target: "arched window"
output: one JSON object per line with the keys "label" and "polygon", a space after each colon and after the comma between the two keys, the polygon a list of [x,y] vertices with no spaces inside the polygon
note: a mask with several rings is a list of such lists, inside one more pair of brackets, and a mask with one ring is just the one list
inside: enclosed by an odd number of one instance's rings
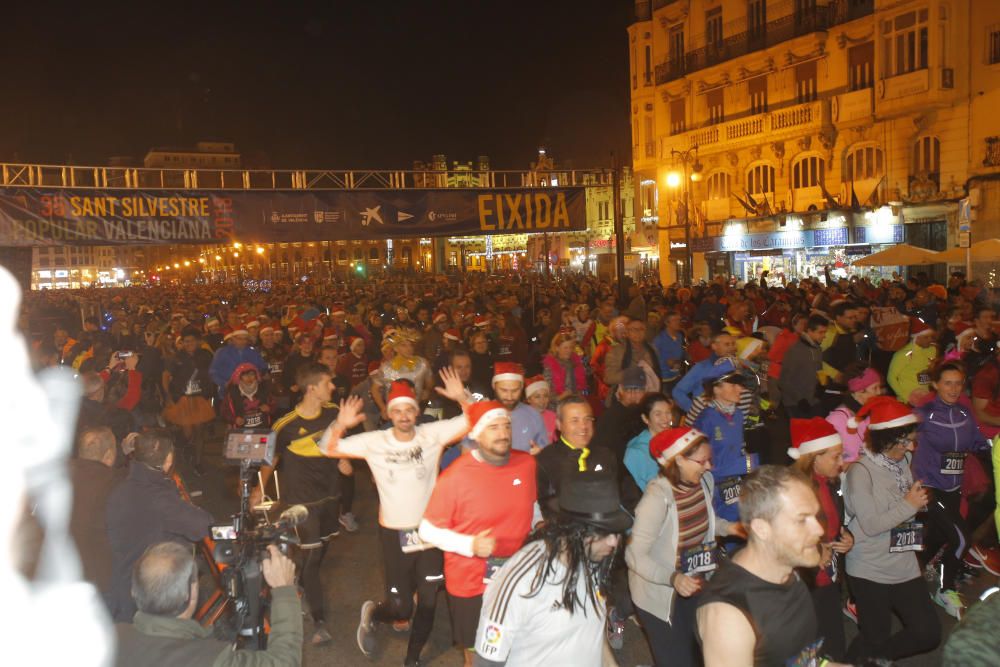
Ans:
{"label": "arched window", "polygon": [[725,200],[729,198],[730,186],[730,176],[727,172],[719,171],[711,174],[706,180],[707,190],[709,200]]}
{"label": "arched window", "polygon": [[363,249],[360,247],[354,247],[353,257],[355,261],[359,261],[363,259]]}
{"label": "arched window", "polygon": [[844,183],[869,179],[880,179],[884,174],[884,164],[883,151],[877,145],[868,145],[855,147],[846,155],[843,174]]}
{"label": "arched window", "polygon": [[824,181],[825,169],[825,161],[819,156],[811,155],[800,158],[793,163],[791,173],[791,184],[793,189],[798,189],[818,186]]}
{"label": "arched window", "polygon": [[774,193],[775,177],[775,171],[774,167],[768,164],[761,163],[753,166],[747,171],[747,189],[750,194]]}
{"label": "arched window", "polygon": [[937,137],[927,136],[917,140],[914,146],[913,163],[913,175],[927,174],[936,177],[940,172],[940,142]]}

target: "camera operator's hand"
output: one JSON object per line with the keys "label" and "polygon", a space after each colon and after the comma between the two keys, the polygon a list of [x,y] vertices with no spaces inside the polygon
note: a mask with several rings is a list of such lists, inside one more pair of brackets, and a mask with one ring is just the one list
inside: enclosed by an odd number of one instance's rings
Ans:
{"label": "camera operator's hand", "polygon": [[261,565],[264,578],[267,583],[272,589],[281,587],[294,585],[295,581],[295,566],[292,560],[283,554],[281,552],[276,545],[269,545],[268,550],[270,557],[263,560]]}

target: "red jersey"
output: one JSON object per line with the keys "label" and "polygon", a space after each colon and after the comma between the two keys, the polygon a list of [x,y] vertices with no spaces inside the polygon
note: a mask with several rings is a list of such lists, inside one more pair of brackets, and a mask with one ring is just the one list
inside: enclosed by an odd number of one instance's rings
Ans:
{"label": "red jersey", "polygon": [[[489,528],[496,543],[492,558],[508,558],[520,549],[530,531],[536,497],[535,458],[526,452],[512,451],[509,462],[502,467],[481,461],[470,452],[461,456],[442,473],[436,484],[423,518],[438,528],[444,528],[466,535],[475,535]],[[474,597],[484,593],[487,559],[465,556],[452,552],[444,552],[445,585],[448,593],[457,597]]]}

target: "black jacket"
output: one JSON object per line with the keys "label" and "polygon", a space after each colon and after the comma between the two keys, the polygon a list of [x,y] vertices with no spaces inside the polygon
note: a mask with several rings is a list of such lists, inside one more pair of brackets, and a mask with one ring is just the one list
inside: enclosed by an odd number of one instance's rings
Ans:
{"label": "black jacket", "polygon": [[183,500],[174,481],[159,471],[137,462],[132,462],[126,479],[111,492],[107,505],[107,523],[112,555],[112,576],[110,596],[111,611],[115,622],[131,622],[135,609],[131,594],[131,574],[133,565],[150,545],[165,541],[194,542],[206,537],[213,519],[208,512]]}
{"label": "black jacket", "polygon": [[[570,448],[561,438],[546,446],[536,457],[536,477],[538,502],[544,514],[547,518],[555,507],[563,480],[580,470],[580,461],[582,450]],[[600,470],[611,471],[617,475],[617,465],[612,451],[603,447],[596,447],[591,443],[590,452],[585,461],[585,469],[589,471]]]}
{"label": "black jacket", "polygon": [[92,583],[103,594],[108,594],[111,578],[111,550],[108,535],[106,513],[107,500],[115,485],[123,479],[124,468],[111,468],[98,461],[75,458],[70,461],[70,472],[73,488],[73,503],[70,524],[70,531],[78,549],[82,563],[84,579]]}

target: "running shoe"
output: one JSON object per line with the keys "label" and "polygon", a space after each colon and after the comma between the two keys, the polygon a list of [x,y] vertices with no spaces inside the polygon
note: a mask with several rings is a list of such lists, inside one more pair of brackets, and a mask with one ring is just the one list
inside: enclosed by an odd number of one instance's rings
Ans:
{"label": "running shoe", "polygon": [[365,656],[370,657],[375,648],[374,627],[373,615],[376,609],[376,602],[369,600],[362,605],[360,615],[360,620],[356,637],[359,648]]}
{"label": "running shoe", "polygon": [[853,622],[856,624],[858,623],[857,616],[857,610],[856,605],[854,601],[849,598],[845,603],[843,609],[843,614]]}
{"label": "running shoe", "polygon": [[934,601],[940,606],[945,609],[946,613],[955,618],[961,620],[965,607],[960,596],[956,591],[947,589],[940,589],[933,597]]}
{"label": "running shoe", "polygon": [[359,525],[355,517],[352,512],[341,513],[339,517],[339,524],[349,533],[356,533],[359,529]]}
{"label": "running shoe", "polygon": [[1000,548],[994,547],[986,547],[979,545],[974,545],[968,550],[968,554],[984,568],[994,576],[1000,576]]}

